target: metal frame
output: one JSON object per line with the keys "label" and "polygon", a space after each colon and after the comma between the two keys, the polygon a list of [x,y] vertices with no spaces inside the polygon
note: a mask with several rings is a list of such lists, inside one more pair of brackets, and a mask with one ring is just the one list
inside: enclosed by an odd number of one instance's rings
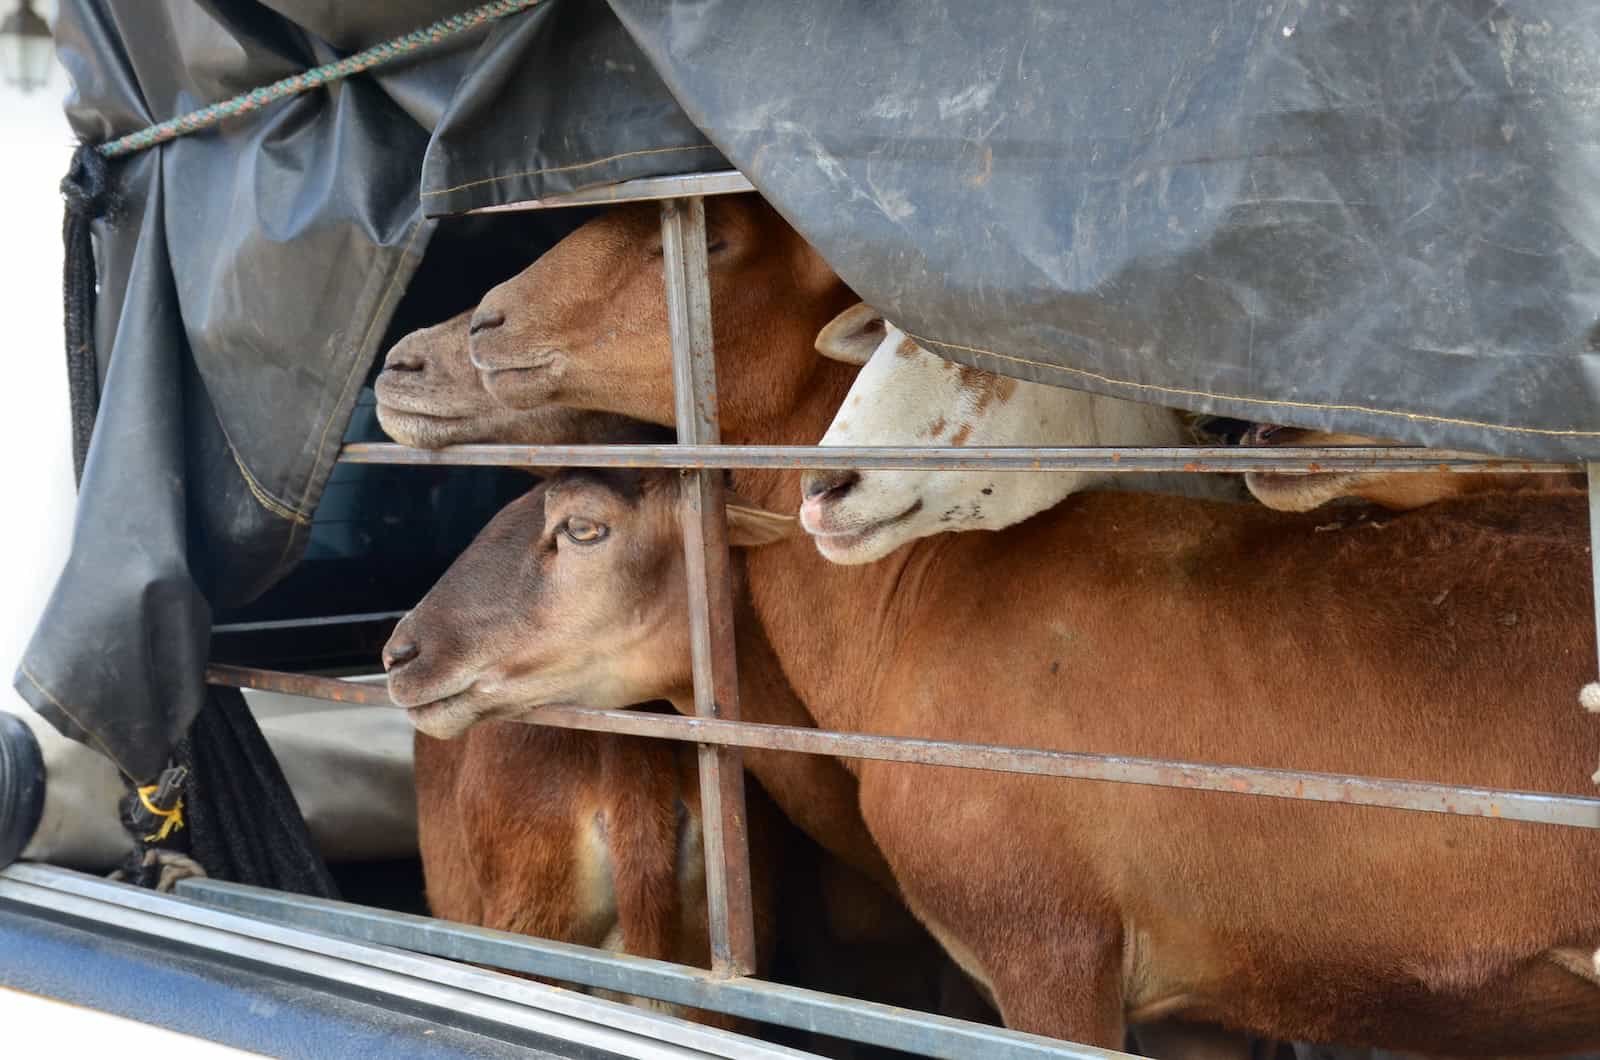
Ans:
{"label": "metal frame", "polygon": [[1040,1036],[742,977],[727,979],[699,969],[511,933],[212,880],[194,879],[179,882],[177,893],[210,906],[344,938],[684,1005],[714,1010],[747,1019],[950,1060],[976,1057],[1027,1060],[1034,1058],[1104,1058],[1124,1055],[1087,1046],[1071,1046]]}
{"label": "metal frame", "polygon": [[[703,715],[692,718],[624,710],[548,706],[521,718],[529,724],[736,747],[1187,789],[1510,820],[1585,828],[1600,828],[1600,797],[1571,796],[1305,771],[851,733],[763,723],[739,722]],[[207,669],[207,680],[215,684],[375,706],[393,706],[382,684],[215,664]]]}
{"label": "metal frame", "polygon": [[314,984],[319,982],[365,993],[389,1005],[412,1008],[419,1005],[460,1018],[579,1044],[600,1055],[635,1057],[645,1060],[685,1060],[690,1057],[721,1057],[730,1060],[799,1060],[807,1054],[740,1035],[610,1001],[429,956],[376,945],[369,939],[314,933],[275,917],[246,916],[213,903],[203,904],[50,866],[19,863],[0,870],[0,905],[11,903],[101,925],[224,957],[283,969]]}
{"label": "metal frame", "polygon": [[[679,511],[686,560],[695,710],[700,718],[738,720],[739,712],[730,569],[722,476],[704,468],[687,474]],[[684,444],[716,445],[720,439],[712,332],[703,198],[665,200],[661,209],[664,266],[673,367],[677,437]],[[698,752],[713,970],[726,975],[750,975],[756,968],[742,757],[736,748],[701,742]]]}
{"label": "metal frame", "polygon": [[1407,447],[1097,447],[885,447],[745,446],[683,443],[676,445],[547,445],[471,444],[426,451],[389,443],[353,443],[342,447],[340,461],[365,464],[448,466],[616,467],[766,469],[888,469],[987,470],[1003,472],[1069,471],[1119,473],[1312,473],[1380,470],[1405,473],[1573,473],[1585,470],[1582,464],[1512,460]]}
{"label": "metal frame", "polygon": [[543,198],[474,208],[465,212],[469,214],[485,214],[550,209],[589,205],[610,205],[633,202],[668,200],[753,192],[755,188],[742,173],[734,169],[715,172],[665,177],[641,178],[554,194]]}
{"label": "metal frame", "polygon": [[[337,905],[212,884],[189,884],[188,892],[212,902],[355,937],[599,985],[777,1022],[818,1019],[816,1030],[935,1056],[972,1055],[972,1025],[936,1017],[890,1017],[875,1006],[748,980],[753,955],[742,777],[737,748],[745,747],[1035,774],[1600,828],[1600,798],[1485,789],[1378,778],[877,736],[740,722],[721,479],[712,468],[909,468],[1029,471],[1312,473],[1351,470],[1559,473],[1581,470],[1584,464],[1508,460],[1399,447],[1249,448],[1230,447],[949,449],[719,445],[702,196],[755,190],[740,173],[724,173],[644,180],[471,211],[485,213],[603,203],[662,201],[664,271],[671,323],[678,444],[671,446],[560,446],[470,445],[429,452],[388,444],[348,444],[340,455],[345,462],[419,465],[668,467],[684,469],[688,485],[680,509],[689,574],[696,716],[691,718],[577,708],[544,708],[528,721],[537,724],[689,741],[699,743],[714,975],[622,957],[574,958],[576,947],[388,914],[372,916]],[[360,703],[388,704],[387,692],[379,685],[215,665],[206,672],[209,682]],[[983,1030],[983,1055],[1118,1056],[1041,1038],[1012,1053],[996,1043],[1033,1037]],[[1600,464],[1589,464],[1595,584],[1600,585]],[[1600,646],[1600,596],[1597,592],[1597,651]]]}

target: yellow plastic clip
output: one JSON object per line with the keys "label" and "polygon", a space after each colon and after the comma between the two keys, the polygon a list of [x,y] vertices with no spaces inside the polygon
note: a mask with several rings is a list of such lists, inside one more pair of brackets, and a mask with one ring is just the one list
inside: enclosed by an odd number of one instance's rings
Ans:
{"label": "yellow plastic clip", "polygon": [[170,810],[163,810],[152,804],[151,797],[158,789],[158,785],[152,784],[137,789],[137,793],[144,808],[155,816],[161,818],[163,822],[159,830],[144,837],[145,842],[158,842],[165,839],[172,833],[184,827],[183,812],[183,801],[181,797],[176,801]]}

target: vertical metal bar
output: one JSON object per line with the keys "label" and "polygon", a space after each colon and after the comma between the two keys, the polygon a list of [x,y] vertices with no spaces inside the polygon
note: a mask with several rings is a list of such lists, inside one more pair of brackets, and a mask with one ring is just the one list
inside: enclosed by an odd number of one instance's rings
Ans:
{"label": "vertical metal bar", "polygon": [[1591,546],[1591,574],[1596,620],[1597,666],[1600,666],[1600,462],[1590,462],[1586,465],[1587,475]]}
{"label": "vertical metal bar", "polygon": [[[700,716],[737,720],[739,710],[730,571],[721,471],[685,471],[680,511],[686,555],[696,713]],[[679,444],[715,444],[720,442],[712,338],[703,199],[667,199],[661,209],[665,277],[673,358],[676,422]],[[750,975],[756,970],[750,886],[742,757],[738,749],[700,744],[699,761],[713,971],[726,975]]]}

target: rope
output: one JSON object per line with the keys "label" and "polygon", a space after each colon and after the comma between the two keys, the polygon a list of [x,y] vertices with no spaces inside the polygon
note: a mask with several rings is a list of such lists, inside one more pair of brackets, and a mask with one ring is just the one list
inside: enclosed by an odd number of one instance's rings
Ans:
{"label": "rope", "polygon": [[92,224],[106,213],[112,201],[106,162],[211,127],[219,122],[387,64],[472,29],[486,25],[537,5],[542,0],[495,0],[379,44],[352,55],[98,145],[80,145],[60,186],[66,202],[64,226],[64,314],[75,480],[81,482],[100,398],[98,370],[94,345],[95,288],[96,279],[92,240]]}
{"label": "rope", "polygon": [[374,46],[337,62],[326,64],[132,133],[98,147],[99,154],[108,159],[136,152],[215,125],[226,118],[248,113],[264,106],[339,81],[366,70],[376,68],[471,29],[488,24],[539,4],[540,0],[493,0],[476,8],[440,20],[428,26]]}
{"label": "rope", "polygon": [[[117,876],[142,886],[168,890],[179,877],[206,875],[322,897],[337,897],[337,888],[318,852],[281,769],[237,689],[211,689],[207,704],[175,751],[176,764],[164,771],[157,783],[134,788],[121,807],[122,823],[139,845]],[[537,5],[542,0],[494,0],[363,51],[99,145],[80,145],[60,188],[66,201],[64,290],[66,346],[71,401],[75,476],[81,480],[100,397],[94,339],[96,276],[92,239],[93,222],[107,213],[112,201],[106,161],[152,147],[388,63]]]}
{"label": "rope", "polygon": [[108,209],[110,199],[106,160],[90,146],[84,145],[75,150],[68,173],[59,186],[65,200],[63,231],[64,255],[63,283],[65,348],[68,374],[72,446],[75,481],[81,481],[100,398],[98,373],[94,344],[94,326],[96,273],[92,241],[93,222]]}
{"label": "rope", "polygon": [[209,687],[207,701],[176,753],[177,760],[189,768],[186,803],[189,854],[211,877],[317,897],[338,898],[338,889],[318,850],[280,766],[238,689]]}

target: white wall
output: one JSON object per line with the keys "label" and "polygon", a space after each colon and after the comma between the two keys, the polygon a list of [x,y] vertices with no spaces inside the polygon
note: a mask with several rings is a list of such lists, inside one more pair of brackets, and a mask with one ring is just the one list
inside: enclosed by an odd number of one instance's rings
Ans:
{"label": "white wall", "polygon": [[[62,202],[58,188],[71,154],[74,140],[61,108],[70,83],[58,65],[46,87],[28,95],[0,84],[0,202],[5,204],[4,239],[0,239],[0,299],[8,326],[0,360],[6,370],[0,390],[6,406],[0,417],[0,592],[0,708],[24,715],[40,739],[49,778],[44,818],[24,855],[96,868],[115,861],[128,843],[115,819],[115,802],[122,789],[115,771],[103,757],[60,736],[33,713],[11,686],[12,676],[68,554],[75,500],[71,455],[70,422],[62,326]],[[54,5],[38,4],[35,9],[50,19]]]}
{"label": "white wall", "polygon": [[28,95],[0,84],[0,139],[6,157],[0,168],[0,201],[5,204],[5,239],[0,241],[0,296],[6,305],[5,414],[0,416],[0,477],[7,515],[0,519],[0,676],[5,677],[3,696],[10,705],[22,702],[10,686],[10,677],[67,554],[74,500],[67,391],[62,332],[62,289],[61,199],[57,188],[71,155],[72,137],[61,107],[69,82],[58,66],[48,88]]}

